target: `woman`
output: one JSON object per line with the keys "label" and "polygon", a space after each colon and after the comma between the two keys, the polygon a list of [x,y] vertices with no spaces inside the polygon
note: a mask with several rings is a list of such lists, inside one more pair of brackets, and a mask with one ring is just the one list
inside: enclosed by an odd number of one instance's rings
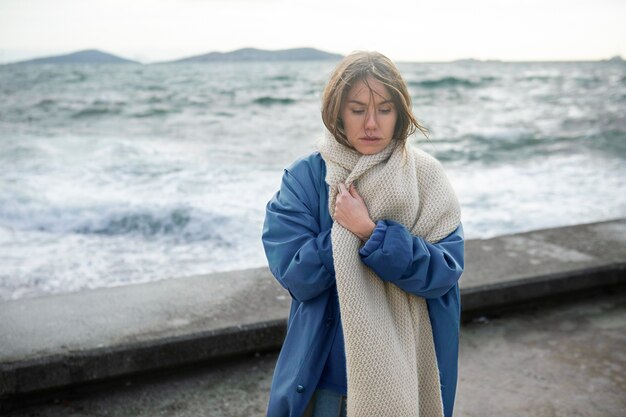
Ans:
{"label": "woman", "polygon": [[326,128],[325,137],[318,142],[318,151],[298,160],[285,170],[280,189],[267,205],[262,238],[271,271],[292,298],[286,337],[274,373],[267,413],[269,417],[290,416],[452,416],[456,388],[460,310],[459,280],[464,264],[464,242],[458,201],[438,161],[424,152],[408,145],[406,138],[417,130],[424,131],[413,115],[407,86],[395,65],[380,53],[357,52],[343,58],[332,74],[323,94],[322,117]]}

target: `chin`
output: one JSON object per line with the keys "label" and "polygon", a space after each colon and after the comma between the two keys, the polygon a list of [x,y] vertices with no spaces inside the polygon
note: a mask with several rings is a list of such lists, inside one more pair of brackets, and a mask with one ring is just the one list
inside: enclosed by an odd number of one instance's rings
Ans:
{"label": "chin", "polygon": [[372,155],[378,153],[384,149],[385,148],[378,147],[376,148],[358,149],[356,149],[358,152],[364,155]]}

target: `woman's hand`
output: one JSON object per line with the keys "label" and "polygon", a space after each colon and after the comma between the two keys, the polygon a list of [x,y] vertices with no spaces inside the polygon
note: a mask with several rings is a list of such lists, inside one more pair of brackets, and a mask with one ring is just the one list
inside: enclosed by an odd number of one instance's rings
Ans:
{"label": "woman's hand", "polygon": [[335,203],[334,220],[365,242],[370,237],[375,227],[375,223],[371,219],[367,208],[363,199],[358,193],[354,184],[351,184],[349,191],[343,183],[339,183],[338,190]]}

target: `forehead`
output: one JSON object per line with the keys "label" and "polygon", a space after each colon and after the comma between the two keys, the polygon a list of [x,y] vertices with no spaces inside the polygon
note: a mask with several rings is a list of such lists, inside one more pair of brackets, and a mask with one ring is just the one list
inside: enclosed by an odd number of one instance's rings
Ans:
{"label": "forehead", "polygon": [[363,99],[359,101],[368,101],[370,96],[374,96],[375,101],[390,100],[391,96],[386,86],[378,80],[372,77],[367,77],[366,82],[362,79],[360,79],[351,86],[347,94],[348,99]]}

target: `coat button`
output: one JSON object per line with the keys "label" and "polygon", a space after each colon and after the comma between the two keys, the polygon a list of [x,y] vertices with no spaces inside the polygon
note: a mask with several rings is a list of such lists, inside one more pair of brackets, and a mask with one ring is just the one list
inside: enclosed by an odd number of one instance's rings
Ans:
{"label": "coat button", "polygon": [[296,389],[297,393],[303,393],[305,388],[304,387],[303,385],[298,385]]}

